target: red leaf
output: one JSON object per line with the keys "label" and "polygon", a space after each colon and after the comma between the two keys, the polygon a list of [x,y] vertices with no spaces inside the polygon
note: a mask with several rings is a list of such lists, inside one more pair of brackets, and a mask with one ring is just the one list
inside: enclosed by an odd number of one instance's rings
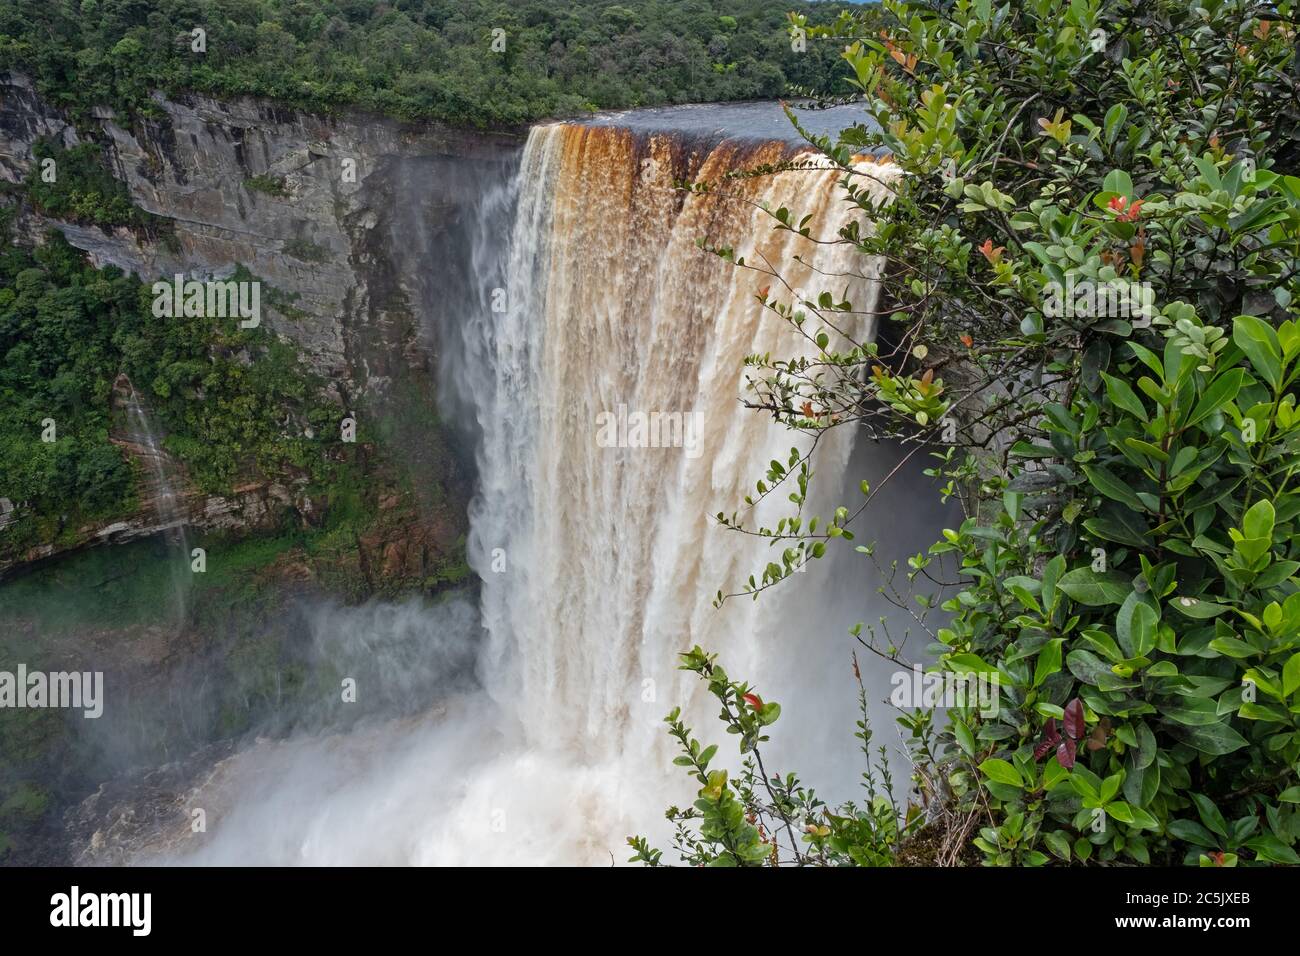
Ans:
{"label": "red leaf", "polygon": [[763,703],[757,695],[752,693],[743,695],[745,701],[748,703],[757,711],[761,710],[763,706]]}
{"label": "red leaf", "polygon": [[1077,740],[1083,737],[1085,729],[1085,718],[1083,704],[1078,697],[1067,704],[1064,710],[1064,725],[1065,733],[1071,738]]}
{"label": "red leaf", "polygon": [[1058,761],[1063,768],[1068,769],[1072,769],[1075,763],[1076,747],[1075,741],[1067,736],[1060,744],[1057,749],[1057,755]]}
{"label": "red leaf", "polygon": [[1039,760],[1049,752],[1061,739],[1056,727],[1056,722],[1054,718],[1049,718],[1044,727],[1044,738],[1034,750],[1034,757],[1035,761]]}
{"label": "red leaf", "polygon": [[991,264],[997,264],[1000,260],[1005,250],[1005,247],[992,247],[992,239],[986,239],[984,243],[978,249]]}

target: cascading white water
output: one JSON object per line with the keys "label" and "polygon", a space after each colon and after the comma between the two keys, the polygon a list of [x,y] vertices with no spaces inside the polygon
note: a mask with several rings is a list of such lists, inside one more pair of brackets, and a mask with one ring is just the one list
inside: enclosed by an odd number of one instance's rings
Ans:
{"label": "cascading white water", "polygon": [[[725,193],[685,193],[673,187],[681,179],[715,180],[736,166],[776,163],[792,155],[786,143],[717,145],[611,127],[553,125],[531,131],[516,180],[488,202],[515,204],[514,231],[505,244],[481,238],[473,258],[488,286],[504,280],[506,311],[494,311],[488,290],[477,314],[466,317],[463,350],[452,349],[456,388],[464,390],[481,426],[480,490],[471,510],[470,560],[482,580],[481,621],[487,633],[477,669],[485,691],[435,703],[426,719],[395,721],[347,735],[258,747],[221,769],[223,802],[234,807],[186,861],[285,863],[607,863],[624,857],[627,833],[649,830],[662,839],[662,809],[690,801],[691,783],[673,767],[661,716],[675,704],[687,704],[702,736],[717,739],[694,680],[676,671],[677,654],[697,643],[721,654],[729,670],[804,711],[794,737],[824,737],[824,724],[842,729],[844,750],[829,748],[819,769],[847,762],[853,720],[847,649],[842,639],[870,602],[866,587],[838,582],[847,617],[830,615],[822,569],[754,601],[710,602],[772,557],[764,542],[718,528],[708,516],[733,510],[772,460],[806,441],[741,406],[745,355],[796,355],[808,344],[756,300],[771,278],[730,267],[697,246],[697,239],[731,246],[750,263],[774,263],[790,286],[813,298],[824,289],[866,311],[874,307],[875,283],[847,244],[824,244],[776,229],[757,204],[813,215],[814,239],[832,240],[852,211],[829,168],[792,170],[731,183]],[[699,424],[698,447],[601,447],[603,414],[681,415]],[[835,429],[817,450],[825,500],[837,504],[853,436]],[[782,505],[764,507],[754,520],[773,523]]]}
{"label": "cascading white water", "polygon": [[[786,171],[728,187],[724,195],[675,191],[678,178],[715,180],[736,167],[777,162],[790,153],[783,143],[752,147],[732,141],[705,150],[670,135],[638,135],[619,129],[556,125],[534,130],[525,148],[509,271],[508,310],[490,331],[490,367],[478,370],[482,492],[473,512],[471,560],[483,580],[484,623],[493,644],[483,670],[494,695],[518,700],[532,740],[567,743],[586,760],[627,752],[633,730],[657,730],[661,703],[644,719],[646,689],[676,701],[690,690],[675,679],[676,654],[697,643],[735,658],[751,650],[774,608],[742,600],[716,612],[711,598],[768,560],[766,545],[712,527],[708,514],[736,507],[769,462],[804,442],[740,406],[745,355],[807,353],[806,342],[760,305],[755,294],[773,279],[727,266],[697,246],[697,239],[730,246],[753,263],[776,263],[788,285],[814,297],[825,289],[870,311],[876,290],[855,250],[847,244],[819,244],[787,231],[777,232],[759,204],[813,215],[814,240],[834,240],[847,215],[836,174],[824,168]],[[598,421],[624,406],[630,413],[696,415],[703,432],[697,448],[599,448]],[[850,452],[851,435],[841,428],[822,443],[818,463],[835,485]]]}

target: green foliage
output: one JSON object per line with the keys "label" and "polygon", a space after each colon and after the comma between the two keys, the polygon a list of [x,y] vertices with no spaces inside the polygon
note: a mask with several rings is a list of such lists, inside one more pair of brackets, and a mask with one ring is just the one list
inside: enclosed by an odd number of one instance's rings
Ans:
{"label": "green foliage", "polygon": [[[165,447],[185,464],[189,478],[207,492],[228,492],[237,477],[280,475],[292,469],[326,483],[340,466],[326,460],[326,443],[339,433],[340,411],[320,397],[321,384],[302,367],[293,348],[262,329],[241,329],[238,322],[186,317],[159,319],[152,316],[150,288],[112,268],[95,270],[57,233],[33,251],[8,245],[0,256],[0,495],[16,505],[12,522],[4,531],[6,547],[56,539],[88,520],[125,512],[131,508],[135,480],[126,457],[108,438],[114,427],[111,395],[115,378],[124,371],[151,410]],[[46,420],[53,420],[55,442],[43,441]]]}
{"label": "green foliage", "polygon": [[[26,781],[20,781],[14,786],[5,788],[4,797],[0,802],[0,826],[16,830],[37,820],[45,813],[49,800],[49,795],[43,788]],[[6,833],[4,829],[0,829],[0,860],[3,860],[12,847],[14,841]]]}
{"label": "green foliage", "polygon": [[[31,252],[8,246],[0,256],[0,495],[20,507],[5,535],[19,537],[43,524],[42,538],[53,541],[69,518],[97,516],[125,506],[132,486],[132,474],[123,456],[107,441],[111,423],[107,398],[114,375],[112,329],[135,313],[138,283],[112,272],[101,273],[85,266],[67,244],[56,240]],[[45,420],[55,422],[57,442],[42,442]]]}
{"label": "green foliage", "polygon": [[[326,457],[326,447],[337,443],[342,412],[322,396],[323,382],[303,366],[294,348],[271,334],[264,325],[246,330],[236,321],[199,317],[151,318],[151,292],[143,285],[139,287],[139,322],[117,330],[113,340],[121,355],[124,369],[134,383],[148,383],[148,399],[167,434],[163,445],[185,462],[191,477],[205,492],[228,492],[237,477],[278,475],[294,468],[324,482],[332,469]],[[235,281],[254,281],[242,266],[231,278]]]}
{"label": "green foliage", "polygon": [[[965,506],[967,519],[905,568],[905,594],[888,568],[887,597],[910,608],[937,671],[996,673],[998,713],[953,706],[939,748],[922,756],[913,781],[926,803],[966,822],[954,832],[993,865],[1097,862],[1233,864],[1298,863],[1300,777],[1300,490],[1300,419],[1295,410],[1300,364],[1300,194],[1294,3],[1060,3],[1033,0],[1014,7],[887,2],[883,35],[846,16],[830,33],[853,40],[845,55],[874,122],[818,144],[841,166],[847,194],[877,226],[870,236],[848,226],[841,239],[887,263],[884,297],[903,334],[822,356],[813,374],[793,362],[755,357],[757,405],[805,433],[847,424],[894,436],[938,461],[928,473]],[[872,499],[828,522],[804,514],[808,457],[797,454],[758,485],[762,495],[798,475],[797,514],[759,532],[791,556],[752,593],[777,582],[844,531]],[[884,147],[905,176],[888,180],[888,201],[874,202],[853,154]],[[843,311],[825,295],[793,306],[764,299],[773,314],[798,328]],[[858,640],[893,662],[904,642],[884,628]],[[802,411],[809,403],[838,413],[815,423]],[[776,228],[799,229],[797,212],[782,210]]]}
{"label": "green foliage", "polygon": [[[598,0],[506,2],[502,0],[401,0],[383,4],[333,0],[288,4],[266,0],[157,0],[147,4],[115,0],[12,0],[0,10],[0,69],[20,69],[35,75],[44,96],[81,116],[104,104],[129,114],[157,115],[149,92],[194,90],[219,96],[251,94],[314,109],[355,106],[411,120],[433,119],[475,126],[506,125],[594,109],[777,96],[789,85],[842,89],[835,50],[823,46],[796,54],[783,28],[784,9],[796,7],[816,22],[828,22],[844,5],[795,1],[775,6],[763,0],[660,0],[621,6]],[[193,51],[193,29],[206,30],[206,52]],[[504,31],[505,49],[492,50],[495,29]]]}
{"label": "green foliage", "polygon": [[[678,707],[664,719],[683,752],[673,763],[686,768],[701,786],[690,809],[669,808],[666,816],[676,827],[674,847],[682,861],[691,865],[725,867],[793,864],[804,865],[889,865],[903,833],[887,767],[880,782],[872,771],[871,732],[866,719],[865,691],[859,697],[863,716],[858,733],[867,761],[863,784],[869,796],[865,808],[849,804],[831,809],[793,775],[770,773],[764,766],[759,745],[769,740],[765,729],[777,721],[782,710],[777,702],[763,701],[749,684],[731,681],[716,659],[697,646],[682,656],[681,669],[697,673],[722,707],[720,717],[729,733],[738,737],[743,760],[740,773],[733,777],[725,768],[710,769],[718,750],[717,745],[702,746],[681,719]],[[663,854],[642,836],[627,839],[635,854],[629,861],[661,866]],[[913,830],[920,817],[909,812],[906,830]]]}
{"label": "green foliage", "polygon": [[262,174],[244,179],[244,185],[247,189],[277,197],[284,197],[288,195],[284,178]]}
{"label": "green foliage", "polygon": [[124,184],[113,176],[105,165],[101,148],[96,143],[84,143],[67,150],[55,141],[37,140],[32,147],[33,162],[24,183],[27,196],[39,210],[55,218],[106,227],[119,226],[144,227],[151,218],[134,205]]}

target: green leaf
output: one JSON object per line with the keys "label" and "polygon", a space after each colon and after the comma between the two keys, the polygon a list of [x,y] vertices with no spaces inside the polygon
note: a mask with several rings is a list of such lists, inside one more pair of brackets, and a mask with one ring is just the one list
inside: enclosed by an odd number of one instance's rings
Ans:
{"label": "green leaf", "polygon": [[1134,415],[1144,422],[1148,421],[1149,417],[1147,412],[1141,401],[1126,382],[1103,372],[1101,376],[1105,383],[1107,395],[1115,405]]}
{"label": "green leaf", "polygon": [[1150,541],[1150,529],[1140,515],[1130,509],[1119,506],[1112,506],[1107,502],[1103,510],[1107,512],[1098,517],[1085,520],[1082,525],[1097,537],[1123,544],[1145,549]]}
{"label": "green leaf", "polygon": [[1156,628],[1159,616],[1157,611],[1145,603],[1134,604],[1131,621],[1133,644],[1132,656],[1139,657],[1145,656],[1156,644]]}
{"label": "green leaf", "polygon": [[976,654],[970,653],[963,653],[946,658],[946,663],[953,672],[960,674],[989,674],[996,673],[997,669],[986,662]]}
{"label": "green leaf", "polygon": [[1217,848],[1219,844],[1212,834],[1200,824],[1186,819],[1177,819],[1169,822],[1166,829],[1169,834],[1180,840],[1205,848]]}
{"label": "green leaf", "polygon": [[1119,792],[1123,778],[1123,772],[1108,776],[1104,779],[1099,792],[1100,799],[1102,803],[1106,803],[1112,800]]}
{"label": "green leaf", "polygon": [[1300,652],[1291,656],[1283,667],[1282,677],[1283,697],[1290,697],[1300,685]]}
{"label": "green leaf", "polygon": [[1058,638],[1049,641],[1040,649],[1036,664],[1033,684],[1034,688],[1040,686],[1047,677],[1061,670],[1063,638]]}
{"label": "green leaf", "polygon": [[1098,687],[1103,690],[1114,690],[1136,686],[1135,684],[1120,679],[1110,667],[1089,651],[1076,649],[1067,654],[1066,663],[1071,673],[1080,681]]}
{"label": "green leaf", "polygon": [[974,756],[976,751],[975,743],[973,735],[968,725],[959,719],[954,719],[952,725],[955,738],[962,749],[968,756]]}
{"label": "green leaf", "polygon": [[1243,529],[1246,539],[1262,539],[1271,541],[1275,522],[1275,512],[1271,503],[1265,499],[1258,502],[1247,511],[1243,517]]}
{"label": "green leaf", "polygon": [[1230,607],[1192,597],[1181,596],[1173,598],[1168,602],[1170,606],[1185,616],[1196,619],[1205,619],[1214,617],[1231,609]]}
{"label": "green leaf", "polygon": [[1163,366],[1159,358],[1152,351],[1130,340],[1126,344],[1136,358],[1143,362],[1155,375],[1163,380],[1164,375]]}
{"label": "green leaf", "polygon": [[1132,807],[1131,811],[1133,815],[1133,825],[1142,829],[1159,830],[1161,825],[1154,815],[1149,812],[1138,807]]}
{"label": "green leaf", "polygon": [[1186,428],[1194,425],[1220,410],[1235,398],[1240,388],[1245,372],[1240,368],[1234,368],[1216,378],[1196,405],[1186,423]]}
{"label": "green leaf", "polygon": [[1013,765],[1003,759],[989,758],[979,765],[979,769],[991,780],[995,782],[1023,789],[1024,783],[1020,774]]}
{"label": "green leaf", "polygon": [[1068,834],[1062,830],[1055,830],[1043,835],[1044,841],[1054,854],[1062,860],[1068,862],[1071,857],[1071,852]]}
{"label": "green leaf", "polygon": [[[1138,651],[1138,635],[1135,631],[1134,615],[1138,606],[1147,604],[1151,600],[1149,596],[1134,590],[1127,597],[1115,617],[1115,635],[1119,646],[1123,649],[1125,657],[1136,657],[1144,655],[1146,650]],[[1156,612],[1155,619],[1160,616]]]}
{"label": "green leaf", "polygon": [[1041,594],[1043,602],[1049,610],[1055,607],[1057,600],[1055,593],[1059,579],[1066,569],[1066,562],[1063,556],[1057,555],[1048,562],[1044,567],[1041,584]]}
{"label": "green leaf", "polygon": [[1292,577],[1300,567],[1300,562],[1286,560],[1274,562],[1263,572],[1257,577],[1254,583],[1255,588],[1262,590],[1274,587]]}
{"label": "green leaf", "polygon": [[1102,191],[1109,193],[1115,193],[1129,198],[1133,198],[1134,189],[1132,181],[1128,173],[1122,170],[1112,170],[1106,176],[1103,182]]}
{"label": "green leaf", "polygon": [[1246,841],[1245,846],[1255,851],[1260,859],[1276,863],[1290,865],[1300,865],[1300,858],[1293,849],[1271,834],[1264,834]]}
{"label": "green leaf", "polygon": [[1182,697],[1166,703],[1160,709],[1161,716],[1187,726],[1208,726],[1218,723],[1220,719],[1216,701],[1210,698],[1198,697]]}
{"label": "green leaf", "polygon": [[1271,325],[1254,316],[1240,315],[1233,320],[1233,341],[1246,355],[1257,373],[1276,391],[1280,387],[1282,372],[1281,349],[1276,333]]}
{"label": "green leaf", "polygon": [[1089,567],[1074,569],[1063,575],[1058,583],[1058,588],[1079,603],[1089,606],[1102,606],[1116,604],[1122,604],[1132,589],[1131,578],[1116,571],[1096,572]]}
{"label": "green leaf", "polygon": [[1139,768],[1146,768],[1154,763],[1158,752],[1158,745],[1154,734],[1146,723],[1142,722],[1138,726],[1137,730],[1138,752],[1135,758],[1135,765]]}
{"label": "green leaf", "polygon": [[1105,806],[1106,813],[1114,819],[1125,824],[1134,824],[1134,818],[1132,810],[1128,804],[1122,801],[1114,801]]}
{"label": "green leaf", "polygon": [[1150,457],[1156,461],[1164,463],[1169,461],[1169,456],[1164,450],[1149,442],[1130,437],[1124,439],[1124,445],[1128,448],[1146,455]]}
{"label": "green leaf", "polygon": [[1009,454],[1020,457],[1039,458],[1053,458],[1058,457],[1058,453],[1052,448],[1048,446],[1036,445],[1020,439],[1011,448]]}
{"label": "green leaf", "polygon": [[1225,723],[1204,726],[1190,727],[1173,723],[1165,725],[1172,736],[1196,750],[1213,755],[1227,754],[1246,746],[1247,742],[1242,736]]}
{"label": "green leaf", "polygon": [[1146,509],[1135,493],[1130,485],[1121,479],[1106,467],[1099,465],[1093,466],[1083,465],[1082,469],[1093,486],[1104,495],[1125,505],[1139,512]]}

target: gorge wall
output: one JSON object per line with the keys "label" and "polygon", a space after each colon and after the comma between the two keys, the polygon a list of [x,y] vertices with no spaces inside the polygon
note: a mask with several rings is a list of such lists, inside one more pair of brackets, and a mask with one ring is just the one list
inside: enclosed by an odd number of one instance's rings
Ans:
{"label": "gorge wall", "polygon": [[[331,398],[348,411],[396,422],[394,447],[418,459],[412,463],[435,488],[429,500],[451,501],[431,534],[445,550],[466,529],[450,516],[464,514],[468,485],[438,422],[431,420],[439,342],[420,318],[421,301],[430,299],[429,277],[411,266],[411,222],[419,221],[421,254],[432,253],[446,277],[472,274],[458,262],[468,253],[461,230],[476,191],[467,187],[466,161],[481,170],[512,161],[522,136],[468,132],[428,125],[412,128],[369,114],[318,116],[248,99],[221,102],[205,97],[156,98],[158,117],[127,124],[103,110],[79,130],[22,76],[0,73],[0,180],[19,184],[31,169],[33,146],[42,139],[70,147],[90,139],[102,145],[108,162],[139,208],[159,218],[160,234],[52,220],[30,207],[21,208],[15,226],[20,239],[39,243],[49,229],[58,229],[97,266],[114,265],[147,281],[180,273],[193,278],[227,277],[239,263],[250,268],[273,294],[264,298],[263,324],[296,347],[309,368],[324,378]],[[181,476],[183,509],[189,522],[205,530],[271,527],[287,507],[308,515],[319,509],[288,476],[243,482],[228,496],[205,495],[184,484],[183,468],[171,460],[167,467]],[[145,482],[139,512],[119,520],[79,530],[71,546],[150,535],[162,527],[153,491]],[[476,292],[445,286],[434,291],[445,309]],[[26,561],[45,558],[69,545],[45,546],[23,556]],[[137,457],[139,452],[123,435],[119,446]]]}

